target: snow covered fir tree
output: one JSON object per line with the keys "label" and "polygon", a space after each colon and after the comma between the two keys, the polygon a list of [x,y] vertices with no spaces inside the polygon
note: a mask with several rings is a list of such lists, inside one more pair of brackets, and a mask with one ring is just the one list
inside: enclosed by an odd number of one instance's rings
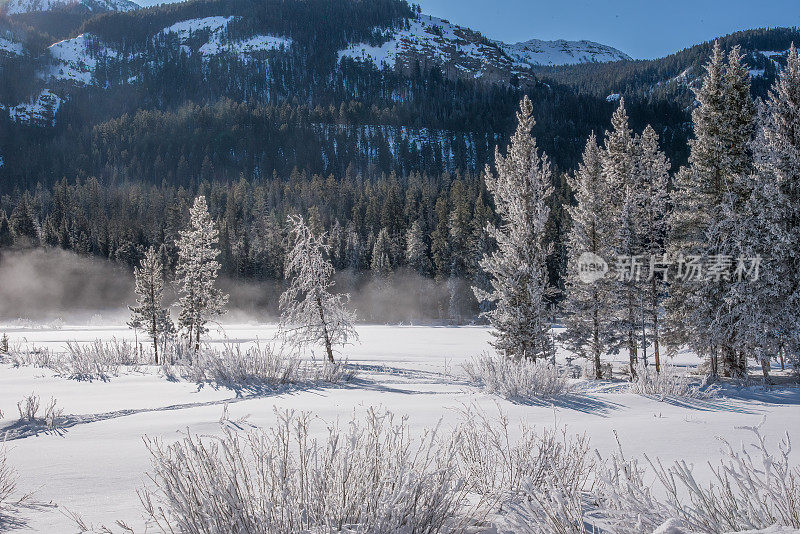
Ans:
{"label": "snow covered fir tree", "polygon": [[548,299],[552,292],[547,276],[546,264],[548,249],[545,243],[545,227],[550,213],[546,201],[552,192],[550,163],[545,155],[541,155],[530,132],[535,123],[531,101],[527,97],[522,100],[517,116],[518,126],[504,157],[498,149],[495,156],[496,173],[487,167],[484,177],[487,189],[492,194],[500,223],[489,227],[489,234],[497,243],[497,250],[481,259],[481,267],[490,275],[491,291],[475,288],[477,299],[490,301],[495,307],[484,313],[494,328],[494,347],[509,357],[533,360],[552,356],[553,346],[550,330],[552,316]]}
{"label": "snow covered fir tree", "polygon": [[[757,17],[773,25],[794,16],[789,0],[737,4],[716,0],[700,25],[695,7],[647,2],[633,11],[595,5],[510,3],[450,6],[452,21],[401,0],[206,0],[153,5],[153,0],[0,0],[0,531],[326,534],[800,534],[800,403],[800,53],[800,28],[747,29],[694,45],[689,36]],[[589,39],[613,19],[615,40],[631,43],[627,53],[594,41],[502,40],[545,20],[557,32],[560,16]],[[503,20],[488,36],[480,30]]]}
{"label": "snow covered fir tree", "polygon": [[223,313],[228,297],[215,286],[221,264],[217,260],[219,253],[218,247],[219,239],[215,224],[208,211],[207,204],[204,196],[198,196],[189,212],[189,228],[180,232],[180,237],[176,243],[178,251],[178,260],[176,268],[176,276],[180,285],[180,292],[178,324],[183,331],[189,344],[194,346],[195,351],[199,350],[201,335],[207,331],[206,324],[210,319]]}
{"label": "snow covered fir tree", "polygon": [[166,338],[174,329],[168,310],[163,307],[164,291],[163,266],[159,255],[154,248],[150,247],[141,261],[140,266],[134,270],[135,290],[137,297],[136,305],[130,307],[131,319],[128,325],[136,329],[141,329],[149,335],[152,340],[155,364],[159,365],[159,341],[166,343]]}

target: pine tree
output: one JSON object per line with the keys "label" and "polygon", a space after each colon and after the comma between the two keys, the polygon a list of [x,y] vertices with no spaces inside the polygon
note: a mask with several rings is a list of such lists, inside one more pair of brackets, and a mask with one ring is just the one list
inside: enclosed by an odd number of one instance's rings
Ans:
{"label": "pine tree", "polygon": [[390,242],[388,231],[384,226],[379,232],[375,241],[372,252],[371,269],[375,277],[382,279],[386,279],[390,275],[392,270]]}
{"label": "pine tree", "polygon": [[642,241],[642,252],[648,262],[648,281],[643,289],[645,321],[649,322],[650,334],[653,343],[656,372],[660,372],[660,316],[663,297],[668,276],[664,271],[669,265],[664,257],[667,228],[669,172],[670,162],[660,150],[658,136],[649,124],[641,136],[637,138],[637,153],[635,167],[637,178],[641,218],[638,225]]}
{"label": "pine tree", "polygon": [[610,201],[606,215],[613,221],[614,234],[612,238],[615,265],[621,257],[631,261],[630,265],[616,265],[617,275],[612,284],[616,310],[611,325],[612,337],[611,350],[617,350],[626,345],[628,350],[630,374],[634,376],[638,360],[637,333],[640,323],[641,286],[632,260],[639,255],[641,243],[638,222],[641,214],[638,193],[640,189],[636,173],[636,144],[628,122],[628,118],[623,99],[621,99],[618,107],[612,117],[612,129],[607,132],[602,155],[602,175],[609,192]]}
{"label": "pine tree", "polygon": [[415,220],[409,229],[406,234],[406,242],[405,261],[408,266],[420,275],[425,276],[429,274],[431,270],[431,263],[428,256],[427,247],[424,241],[424,234],[422,230],[422,226],[419,220]]}
{"label": "pine tree", "polygon": [[[718,41],[706,69],[707,73],[701,87],[694,91],[699,104],[693,111],[694,139],[690,140],[689,166],[677,172],[672,198],[673,209],[670,218],[669,254],[674,258],[698,258],[705,264],[711,255],[726,255],[733,249],[732,233],[746,192],[739,190],[737,177],[749,171],[751,164],[749,145],[752,137],[753,109],[749,94],[750,88],[749,73],[743,68],[738,48],[731,51],[727,67]],[[729,280],[722,278],[713,281],[687,282],[677,281],[671,284],[666,302],[667,321],[673,343],[686,342],[699,353],[710,355],[712,378],[718,374],[719,353],[724,354],[727,371],[744,372],[731,340],[736,337],[733,326],[737,321],[737,311],[725,302],[731,287]]]}
{"label": "pine tree", "polygon": [[567,239],[567,271],[565,284],[566,298],[563,304],[565,315],[565,331],[559,336],[569,349],[581,355],[588,351],[593,363],[596,380],[602,378],[601,356],[606,348],[613,309],[610,282],[605,276],[592,281],[592,276],[582,279],[581,266],[587,267],[587,260],[594,259],[584,255],[589,253],[606,261],[610,261],[613,251],[611,247],[612,235],[608,213],[610,203],[609,192],[602,175],[602,158],[596,137],[593,133],[587,142],[582,161],[574,177],[568,177],[577,205],[568,209],[571,225]]}
{"label": "pine tree", "polygon": [[0,248],[6,248],[12,246],[14,240],[9,224],[8,219],[3,211],[0,215]]}
{"label": "pine tree", "polygon": [[186,331],[188,341],[194,344],[195,350],[199,350],[200,336],[206,332],[205,325],[211,317],[224,313],[224,307],[228,300],[228,296],[214,286],[220,269],[220,264],[217,260],[218,254],[219,234],[208,211],[205,196],[198,196],[189,212],[190,216],[189,228],[179,233],[180,237],[177,242],[178,252],[178,260],[176,275],[180,285],[180,304],[179,326]]}
{"label": "pine tree", "polygon": [[285,269],[286,277],[290,282],[290,286],[280,297],[281,320],[280,327],[284,335],[300,346],[304,346],[319,343],[324,344],[329,362],[334,362],[333,347],[346,345],[358,340],[354,326],[355,314],[345,308],[350,295],[344,294],[333,295],[330,291],[334,284],[333,277],[334,269],[327,257],[329,253],[329,244],[325,242],[325,235],[315,235],[305,223],[301,216],[289,217],[291,248],[287,256]]}
{"label": "pine tree", "polygon": [[137,295],[137,302],[135,306],[129,307],[132,315],[128,325],[134,329],[143,328],[153,341],[155,364],[159,365],[158,346],[159,339],[167,329],[167,321],[171,322],[166,309],[162,307],[163,293],[163,267],[158,252],[151,246],[147,251],[141,261],[139,266],[134,269],[135,285],[135,291]]}
{"label": "pine tree", "polygon": [[14,238],[15,243],[24,246],[38,245],[39,239],[39,231],[31,210],[28,199],[27,192],[21,198],[14,210],[13,210],[9,219],[9,225]]}
{"label": "pine tree", "polygon": [[761,275],[755,280],[734,280],[729,300],[739,311],[733,330],[738,346],[759,356],[765,380],[769,380],[769,360],[786,352],[796,355],[800,352],[800,263],[796,252],[800,249],[800,136],[800,58],[793,44],[787,59],[787,65],[773,86],[759,116],[757,134],[752,144],[755,159],[755,173],[741,176],[739,191],[750,191],[749,197],[740,210],[731,215],[736,217],[734,227],[735,255],[745,257],[761,257]]}
{"label": "pine tree", "polygon": [[491,277],[492,290],[488,292],[473,287],[478,300],[491,301],[496,307],[484,313],[494,328],[492,345],[509,357],[534,360],[552,355],[553,349],[546,296],[552,291],[549,285],[546,267],[547,249],[544,239],[549,212],[546,201],[552,192],[550,163],[546,155],[540,154],[531,132],[535,123],[529,98],[524,96],[517,114],[518,126],[505,156],[496,148],[496,174],[487,166],[485,176],[486,187],[493,196],[500,221],[500,226],[489,225],[488,231],[497,243],[497,250],[483,258],[480,265]]}

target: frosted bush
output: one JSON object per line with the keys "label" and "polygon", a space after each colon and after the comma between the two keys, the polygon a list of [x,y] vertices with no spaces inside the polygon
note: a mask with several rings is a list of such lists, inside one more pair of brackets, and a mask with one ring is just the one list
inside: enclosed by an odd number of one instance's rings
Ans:
{"label": "frosted bush", "polygon": [[595,463],[589,449],[589,438],[585,435],[569,435],[566,429],[546,428],[539,432],[524,424],[517,429],[512,429],[507,416],[500,411],[497,418],[491,418],[481,411],[472,407],[464,412],[456,433],[458,461],[458,468],[471,491],[481,495],[495,505],[509,512],[505,519],[513,528],[513,532],[579,532],[583,531],[560,528],[569,525],[582,525],[583,510],[581,502],[586,491],[591,490]]}
{"label": "frosted bush", "polygon": [[6,449],[4,443],[0,441],[0,526],[2,526],[2,515],[8,504],[10,498],[16,487],[17,476],[15,471],[11,468],[7,461]]}
{"label": "frosted bush", "polygon": [[140,356],[134,344],[124,340],[120,341],[115,339],[107,342],[99,340],[83,344],[72,342],[67,342],[67,354],[56,369],[59,373],[73,379],[80,380],[91,380],[95,379],[106,380],[111,376],[116,376],[121,366],[134,366],[141,365]]}
{"label": "frosted bush", "polygon": [[727,440],[722,440],[724,457],[717,466],[709,464],[712,474],[710,482],[703,483],[695,477],[693,468],[684,461],[677,461],[666,467],[659,461],[647,460],[650,470],[655,473],[658,490],[664,497],[656,499],[651,491],[652,482],[644,482],[646,469],[635,462],[622,460],[621,454],[613,457],[601,487],[602,500],[606,516],[612,525],[637,533],[648,533],[670,518],[677,519],[683,529],[688,532],[719,533],[764,529],[774,526],[800,529],[800,467],[790,462],[791,446],[788,433],[776,449],[769,447],[761,431],[762,421],[757,427],[741,427],[753,433],[753,441],[737,450]]}
{"label": "frosted bush", "polygon": [[543,481],[548,473],[556,472],[561,479],[585,479],[593,471],[593,461],[589,454],[589,441],[587,435],[569,436],[566,429],[545,428],[539,433],[532,427],[524,424],[512,429],[507,415],[499,410],[497,417],[491,417],[478,408],[471,407],[463,411],[455,432],[458,442],[457,452],[459,459],[459,467],[464,477],[476,492],[517,493],[523,484],[537,485]]}
{"label": "frosted bush", "polygon": [[[591,359],[587,359],[582,369],[582,378],[592,380],[594,380],[596,376],[594,363]],[[601,375],[605,380],[613,379],[613,368],[611,362],[601,362]]]}
{"label": "frosted bush", "polygon": [[39,416],[41,401],[39,396],[32,393],[19,402],[17,404],[20,422],[37,425],[43,425],[51,429],[56,427],[63,412],[62,410],[56,408],[57,401],[51,397],[50,401],[45,405],[43,416]]}
{"label": "frosted bush", "polygon": [[257,344],[244,349],[239,344],[227,344],[220,350],[205,347],[196,353],[183,354],[184,360],[181,364],[183,377],[198,382],[207,382],[230,387],[244,387],[275,386],[287,384],[337,383],[352,380],[354,372],[346,363],[316,362],[304,362],[294,354],[286,351],[283,347]]}
{"label": "frosted bush", "polygon": [[193,355],[191,361],[184,364],[188,379],[200,382],[210,382],[222,385],[254,386],[263,385],[277,385],[298,382],[300,377],[300,360],[293,356],[284,354],[268,345],[257,344],[242,350],[241,345],[227,344],[221,350],[203,349]]}
{"label": "frosted bush", "polygon": [[636,377],[630,382],[629,392],[653,397],[663,401],[669,398],[679,398],[708,399],[716,397],[718,393],[716,386],[710,385],[704,386],[685,374],[679,373],[672,365],[662,365],[660,374],[656,372],[654,366],[646,367],[640,363],[636,367]]}
{"label": "frosted bush", "polygon": [[466,363],[463,367],[469,378],[479,384],[487,393],[495,394],[508,399],[526,399],[554,397],[567,394],[571,391],[568,378],[555,366],[541,359],[536,362],[499,357],[495,357],[485,354]]}
{"label": "frosted bush", "polygon": [[41,368],[49,368],[53,369],[57,368],[60,364],[58,357],[47,348],[41,348],[33,347],[25,348],[19,346],[12,347],[7,356],[7,360],[15,367],[20,367],[31,366]]}
{"label": "frosted bush", "polygon": [[312,383],[329,383],[334,384],[352,381],[356,374],[355,370],[348,365],[347,361],[338,361],[334,363],[326,361],[316,362],[307,363],[303,368],[303,380]]}
{"label": "frosted bush", "polygon": [[152,456],[154,490],[140,493],[146,512],[162,531],[194,533],[229,532],[233,524],[238,532],[259,533],[336,532],[380,533],[389,532],[463,532],[477,510],[466,498],[465,485],[453,468],[456,455],[452,440],[439,446],[436,431],[413,438],[407,420],[369,409],[365,420],[354,419],[343,429],[337,425],[329,426],[325,438],[312,440],[310,430],[312,419],[308,413],[278,412],[278,424],[271,429],[239,434],[227,429],[220,439],[204,439],[191,435],[170,446],[157,439],[146,441]]}

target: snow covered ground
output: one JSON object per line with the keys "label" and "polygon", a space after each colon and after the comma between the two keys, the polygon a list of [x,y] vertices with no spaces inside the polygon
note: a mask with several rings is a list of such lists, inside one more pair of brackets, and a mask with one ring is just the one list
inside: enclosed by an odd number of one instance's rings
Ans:
{"label": "snow covered ground", "polygon": [[[164,379],[155,368],[141,368],[104,381],[80,382],[54,376],[50,370],[0,364],[0,407],[6,418],[0,421],[0,432],[16,421],[17,403],[33,391],[44,400],[55,397],[69,424],[63,429],[7,442],[10,463],[20,472],[19,491],[35,491],[33,506],[20,510],[21,531],[76,532],[69,512],[80,515],[87,524],[112,526],[120,519],[141,532],[144,523],[136,490],[148,484],[149,454],[142,441],[142,435],[178,439],[188,431],[204,435],[219,435],[222,431],[220,420],[225,403],[229,403],[230,421],[249,414],[245,425],[269,426],[275,422],[274,407],[311,411],[325,421],[346,420],[374,405],[407,415],[414,429],[454,424],[459,408],[474,404],[492,414],[499,407],[513,419],[544,428],[557,423],[576,433],[587,432],[592,446],[605,455],[616,449],[615,430],[628,456],[648,455],[669,462],[678,458],[697,465],[700,473],[706,473],[705,462],[720,457],[718,436],[725,436],[735,444],[749,435],[740,425],[755,425],[766,415],[765,433],[774,444],[786,430],[795,442],[800,442],[800,389],[792,387],[726,387],[720,399],[663,402],[628,393],[624,382],[580,383],[581,392],[553,403],[514,403],[483,393],[464,379],[459,365],[489,349],[490,331],[482,327],[360,326],[361,344],[348,349],[343,356],[359,371],[356,380],[342,385],[304,389],[286,389],[237,397],[235,391]],[[66,326],[55,328],[0,326],[9,335],[11,346],[30,344],[62,352],[68,341],[88,342],[99,338],[134,339],[134,332],[122,326]],[[210,344],[271,340],[274,326],[228,325],[212,329]],[[699,363],[693,354],[685,352],[678,355],[674,364],[688,367]],[[800,463],[800,453],[794,451],[793,460]],[[614,365],[622,368],[623,356]]]}

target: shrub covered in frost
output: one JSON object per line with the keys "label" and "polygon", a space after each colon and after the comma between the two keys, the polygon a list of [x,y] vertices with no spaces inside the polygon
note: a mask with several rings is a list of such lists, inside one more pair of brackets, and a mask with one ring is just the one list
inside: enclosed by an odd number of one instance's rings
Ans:
{"label": "shrub covered in frost", "polygon": [[315,362],[304,362],[294,354],[289,353],[279,346],[255,344],[244,349],[238,344],[226,344],[222,349],[204,348],[197,352],[185,355],[180,364],[184,378],[198,382],[207,382],[230,387],[250,387],[327,382],[336,383],[351,380],[354,373],[345,363]]}
{"label": "shrub covered in frost", "polygon": [[0,441],[0,527],[2,527],[2,516],[4,511],[9,503],[9,500],[16,487],[17,476],[15,471],[11,468],[7,461],[5,444]]}
{"label": "shrub covered in frost", "polygon": [[190,360],[182,363],[188,379],[198,382],[210,382],[222,385],[252,386],[261,385],[275,385],[299,382],[301,361],[293,356],[284,354],[268,345],[254,345],[243,350],[241,345],[227,344],[220,350],[205,348],[192,355]]}
{"label": "shrub covered in frost", "polygon": [[365,421],[354,419],[343,429],[338,426],[328,426],[327,436],[319,441],[310,437],[311,418],[308,413],[278,412],[278,424],[270,430],[240,434],[227,430],[220,439],[204,439],[191,435],[170,446],[159,440],[146,440],[153,458],[155,490],[141,494],[147,514],[163,531],[195,533],[229,532],[234,524],[237,531],[250,533],[343,532],[383,533],[388,532],[462,532],[471,521],[477,506],[467,501],[465,485],[454,468],[456,453],[451,441],[440,446],[435,431],[414,439],[406,420],[369,409]]}
{"label": "shrub covered in frost", "polygon": [[62,410],[56,407],[57,403],[55,399],[51,397],[50,401],[45,405],[43,413],[40,415],[41,400],[39,396],[32,393],[19,402],[17,404],[20,422],[29,424],[45,426],[51,429],[56,427],[63,412]]}
{"label": "shrub covered in frost", "polygon": [[636,367],[636,375],[630,384],[630,392],[653,397],[663,400],[670,398],[684,398],[707,399],[716,397],[719,392],[715,385],[704,385],[684,374],[680,373],[671,365],[662,365],[660,374],[656,372],[654,366],[646,367],[640,363]]}
{"label": "shrub covered in frost", "polygon": [[495,394],[508,399],[525,399],[554,397],[570,393],[569,380],[559,368],[541,359],[535,362],[527,360],[518,360],[485,354],[466,363],[463,367],[469,378],[479,384],[487,393]]}
{"label": "shrub covered in frost", "polygon": [[[737,450],[727,440],[722,440],[724,457],[718,465],[709,465],[713,477],[705,484],[695,477],[693,467],[684,461],[677,461],[666,467],[659,461],[647,460],[647,466],[622,459],[621,454],[612,458],[604,476],[601,491],[606,516],[612,524],[636,533],[648,533],[671,518],[688,532],[718,533],[735,532],[780,526],[800,529],[800,467],[790,461],[791,445],[788,435],[778,444],[777,450],[769,446],[761,431],[761,424],[755,427],[741,427],[753,433],[753,441]],[[661,499],[656,499],[650,489],[653,483],[645,480],[644,474],[649,471],[654,472]]]}
{"label": "shrub covered in frost", "polygon": [[127,341],[114,339],[110,341],[97,340],[87,343],[68,342],[66,356],[56,364],[55,370],[61,374],[77,380],[108,380],[109,377],[118,375],[120,368],[124,366],[137,366],[143,363],[140,359],[140,355],[134,344]]}

